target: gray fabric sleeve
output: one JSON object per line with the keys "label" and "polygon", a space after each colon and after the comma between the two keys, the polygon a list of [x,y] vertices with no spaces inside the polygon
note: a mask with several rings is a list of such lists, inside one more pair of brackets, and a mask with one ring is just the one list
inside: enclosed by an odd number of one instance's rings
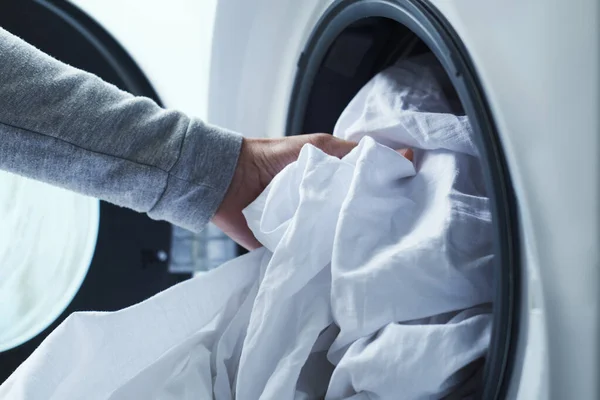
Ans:
{"label": "gray fabric sleeve", "polygon": [[132,96],[95,76],[61,63],[0,28],[0,169],[46,182],[141,212],[146,212],[151,218],[165,220],[192,230],[199,230],[208,222],[218,207],[231,181],[241,146],[242,136],[206,124],[177,111],[163,109],[150,99]]}

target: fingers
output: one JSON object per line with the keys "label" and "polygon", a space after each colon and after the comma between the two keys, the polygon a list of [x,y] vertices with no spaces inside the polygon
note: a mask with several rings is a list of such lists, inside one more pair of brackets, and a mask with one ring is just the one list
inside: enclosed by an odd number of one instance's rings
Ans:
{"label": "fingers", "polygon": [[247,250],[253,250],[262,246],[254,236],[247,224],[246,220],[242,213],[237,211],[235,212],[231,212],[224,216],[219,212],[213,219],[213,223],[232,239]]}
{"label": "fingers", "polygon": [[334,137],[332,142],[330,144],[329,149],[325,149],[326,152],[331,155],[339,158],[343,158],[345,156],[356,147],[358,143],[340,139]]}
{"label": "fingers", "polygon": [[[358,143],[341,139],[327,134],[311,134],[304,137],[313,145],[328,154],[339,158],[343,158],[358,145]],[[413,149],[407,148],[395,150],[411,162],[412,162],[414,157]]]}
{"label": "fingers", "polygon": [[398,149],[397,152],[399,153],[410,161],[412,162],[413,160],[414,154],[412,149]]}
{"label": "fingers", "polygon": [[349,141],[338,138],[328,134],[311,134],[302,136],[307,140],[307,142],[320,149],[329,155],[341,158],[348,154],[353,149],[357,146],[356,142]]}

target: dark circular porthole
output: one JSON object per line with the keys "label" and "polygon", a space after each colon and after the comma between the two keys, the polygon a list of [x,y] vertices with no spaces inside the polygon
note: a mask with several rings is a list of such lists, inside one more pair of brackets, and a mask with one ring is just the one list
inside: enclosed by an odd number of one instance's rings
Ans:
{"label": "dark circular porthole", "polygon": [[[94,310],[114,311],[140,302],[165,289],[188,278],[190,274],[170,274],[165,262],[156,256],[161,250],[170,248],[171,238],[171,225],[164,222],[154,221],[135,211],[101,202],[100,227],[94,258],[81,288],[71,303],[58,319],[40,334],[18,347],[0,353],[0,384],[4,382],[14,371],[66,317],[75,311]],[[160,104],[158,96],[148,79],[123,47],[100,25],[88,15],[66,0],[1,0],[0,5],[0,26],[50,55],[73,66],[90,72],[130,93],[151,98]]]}
{"label": "dark circular porthole", "polygon": [[464,110],[471,122],[480,152],[494,219],[495,290],[492,339],[480,382],[478,398],[493,399],[504,399],[511,374],[517,335],[520,277],[519,238],[516,203],[504,155],[490,109],[472,62],[458,36],[442,15],[425,0],[339,0],[328,9],[315,28],[298,62],[298,71],[292,95],[287,124],[287,135],[315,132],[332,132],[337,118],[356,93],[376,74],[391,64],[397,57],[432,51],[447,72]]}

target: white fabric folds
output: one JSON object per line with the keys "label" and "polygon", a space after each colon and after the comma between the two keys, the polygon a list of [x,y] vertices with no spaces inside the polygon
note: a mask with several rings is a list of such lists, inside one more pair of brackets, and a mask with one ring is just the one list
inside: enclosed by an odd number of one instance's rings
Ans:
{"label": "white fabric folds", "polygon": [[[443,73],[428,56],[399,63],[376,76],[358,93],[338,121],[335,135],[360,141],[358,147],[340,161],[311,146],[304,147],[298,160],[283,170],[260,197],[244,211],[252,231],[265,247],[157,295],[147,301],[116,313],[75,313],[55,331],[0,389],[0,398],[59,399],[255,399],[425,399],[442,397],[462,385],[472,372],[468,367],[486,354],[491,326],[492,274],[491,217],[480,165],[467,117],[454,115],[444,93]],[[414,148],[414,165],[394,150],[406,146]]]}

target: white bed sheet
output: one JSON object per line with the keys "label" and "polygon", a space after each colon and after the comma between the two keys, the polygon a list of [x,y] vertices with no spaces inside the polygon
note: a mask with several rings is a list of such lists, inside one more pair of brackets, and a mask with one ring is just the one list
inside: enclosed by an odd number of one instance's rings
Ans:
{"label": "white bed sheet", "polygon": [[[446,394],[468,377],[466,367],[483,356],[488,346],[491,323],[492,277],[491,218],[479,162],[467,118],[452,115],[442,89],[441,70],[428,57],[405,61],[379,74],[361,90],[339,119],[335,135],[360,141],[359,146],[341,161],[307,145],[297,161],[286,168],[245,212],[250,227],[265,247],[233,260],[212,271],[167,290],[142,303],[114,313],[75,313],[50,335],[23,365],[0,388],[0,398],[41,399],[122,399],[143,398],[166,399],[292,399],[296,398],[411,399],[436,398]],[[414,165],[392,149],[407,146],[415,148]]]}

